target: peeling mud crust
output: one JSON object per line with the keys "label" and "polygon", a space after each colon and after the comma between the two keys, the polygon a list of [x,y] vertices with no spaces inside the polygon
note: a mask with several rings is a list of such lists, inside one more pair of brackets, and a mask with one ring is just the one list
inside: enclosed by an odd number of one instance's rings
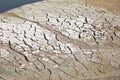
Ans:
{"label": "peeling mud crust", "polygon": [[35,3],[27,5],[8,11],[4,14],[0,14],[0,80],[119,80],[120,78],[120,16],[111,13],[103,8],[98,8],[100,9],[94,7],[88,6],[81,0],[65,0],[60,1],[56,0],[47,0]]}

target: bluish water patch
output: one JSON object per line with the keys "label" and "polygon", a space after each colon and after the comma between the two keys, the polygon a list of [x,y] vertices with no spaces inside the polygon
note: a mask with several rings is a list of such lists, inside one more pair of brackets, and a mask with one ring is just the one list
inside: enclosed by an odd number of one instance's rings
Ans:
{"label": "bluish water patch", "polygon": [[39,1],[43,1],[41,0],[0,0],[0,13],[3,12],[4,12],[11,9],[22,6],[23,5],[36,2]]}

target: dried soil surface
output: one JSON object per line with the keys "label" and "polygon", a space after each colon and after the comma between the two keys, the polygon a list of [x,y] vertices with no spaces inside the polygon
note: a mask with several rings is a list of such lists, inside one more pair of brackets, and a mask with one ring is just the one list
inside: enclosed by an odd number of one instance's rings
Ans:
{"label": "dried soil surface", "polygon": [[22,6],[18,8],[8,11],[4,13],[0,14],[0,80],[120,80],[120,15],[114,14],[110,11],[105,8],[100,8],[92,6],[85,2],[81,0],[43,0],[45,1],[30,4]]}
{"label": "dried soil surface", "polygon": [[87,4],[93,5],[99,7],[105,8],[111,11],[116,14],[120,14],[120,0],[85,0]]}

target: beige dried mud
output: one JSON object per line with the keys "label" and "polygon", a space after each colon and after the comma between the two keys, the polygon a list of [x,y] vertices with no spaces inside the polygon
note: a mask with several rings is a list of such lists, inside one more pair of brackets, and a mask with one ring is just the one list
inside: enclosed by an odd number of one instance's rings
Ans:
{"label": "beige dried mud", "polygon": [[[102,7],[100,8],[89,5],[92,1],[86,3],[82,0],[60,0],[62,1],[56,0],[43,0],[45,1],[30,4],[22,6],[18,8],[8,11],[4,13],[0,14],[0,80],[119,80],[120,78],[120,16],[111,12],[105,8]],[[96,6],[100,0],[95,1]],[[106,0],[104,4],[109,4]]]}
{"label": "beige dried mud", "polygon": [[120,0],[85,0],[87,4],[90,4],[96,6],[105,8],[111,11],[116,14],[120,14]]}

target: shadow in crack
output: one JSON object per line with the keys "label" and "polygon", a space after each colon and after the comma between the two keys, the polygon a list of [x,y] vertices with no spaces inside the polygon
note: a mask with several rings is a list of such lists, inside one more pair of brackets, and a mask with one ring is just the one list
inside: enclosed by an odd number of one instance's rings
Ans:
{"label": "shadow in crack", "polygon": [[32,3],[40,1],[43,1],[41,0],[0,0],[0,13],[4,12],[11,9],[19,7],[23,5]]}

